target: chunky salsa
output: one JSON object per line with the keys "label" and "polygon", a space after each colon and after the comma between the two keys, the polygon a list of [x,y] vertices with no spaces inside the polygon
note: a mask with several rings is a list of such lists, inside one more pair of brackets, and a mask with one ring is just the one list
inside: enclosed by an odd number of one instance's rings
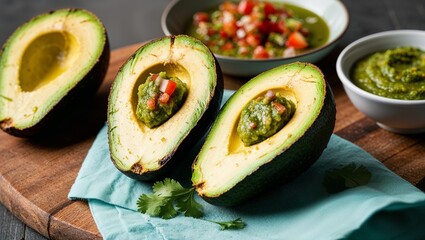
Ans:
{"label": "chunky salsa", "polygon": [[151,74],[144,83],[141,84],[138,88],[138,102],[136,112],[137,118],[147,126],[151,128],[157,127],[166,121],[177,112],[184,102],[187,94],[187,89],[186,84],[176,77],[171,77],[167,76],[166,72],[161,72],[158,74]]}
{"label": "chunky salsa", "polygon": [[238,135],[246,147],[263,141],[276,133],[286,125],[295,112],[295,106],[292,101],[282,96],[279,92],[275,93],[274,91],[270,90],[265,93],[265,94],[250,101],[242,110],[237,129]]}
{"label": "chunky salsa", "polygon": [[227,1],[219,5],[217,9],[208,11],[198,12],[193,16],[193,23],[189,26],[188,34],[193,36],[201,40],[215,53],[221,55],[240,58],[257,59],[265,59],[279,57],[292,57],[323,45],[327,42],[329,35],[329,29],[325,21],[316,14],[303,8],[288,4],[263,1],[249,0],[243,0],[238,3],[230,1]]}
{"label": "chunky salsa", "polygon": [[351,73],[354,84],[367,91],[380,96],[397,99],[412,100],[418,100],[425,99],[425,52],[417,48],[407,46],[390,49],[372,54],[362,59],[355,64]]}

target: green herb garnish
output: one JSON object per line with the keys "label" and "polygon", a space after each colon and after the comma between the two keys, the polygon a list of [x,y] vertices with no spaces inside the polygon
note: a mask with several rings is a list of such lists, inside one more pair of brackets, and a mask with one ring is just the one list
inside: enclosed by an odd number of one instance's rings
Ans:
{"label": "green herb garnish", "polygon": [[[194,196],[195,190],[193,187],[187,188],[182,187],[180,183],[172,179],[167,178],[162,181],[154,182],[153,189],[153,193],[149,194],[142,194],[137,201],[138,211],[154,217],[161,217],[165,219],[169,219],[177,216],[179,212],[184,214],[187,217],[201,218],[203,215],[203,210],[202,205],[195,201]],[[222,230],[229,229],[243,229],[246,225],[240,218],[234,219],[236,220],[225,222],[219,222],[208,220],[207,221],[219,224]]]}
{"label": "green herb garnish", "polygon": [[325,177],[323,181],[323,184],[326,189],[328,193],[335,193],[340,192],[347,189],[352,188],[363,185],[366,185],[370,180],[371,176],[372,176],[370,172],[365,166],[361,165],[357,166],[355,163],[351,163],[351,164],[338,168],[331,169],[326,171]]}
{"label": "green herb garnish", "polygon": [[238,218],[231,221],[224,222],[220,222],[208,220],[207,221],[218,224],[220,225],[220,229],[222,230],[231,229],[242,229],[246,226],[245,222],[243,222],[241,218]]}

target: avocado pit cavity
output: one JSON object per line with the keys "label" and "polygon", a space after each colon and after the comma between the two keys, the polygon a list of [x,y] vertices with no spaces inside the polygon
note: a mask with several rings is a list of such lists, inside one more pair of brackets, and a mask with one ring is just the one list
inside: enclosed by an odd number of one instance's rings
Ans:
{"label": "avocado pit cavity", "polygon": [[31,92],[48,83],[55,79],[68,69],[74,62],[78,55],[79,46],[74,36],[67,32],[51,32],[46,34],[45,34],[38,37],[29,44],[22,56],[19,72],[19,78],[22,91]]}
{"label": "avocado pit cavity", "polygon": [[276,93],[269,89],[265,94],[261,95],[256,98],[251,100],[242,110],[237,129],[239,137],[246,147],[252,145],[259,143],[272,136],[285,126],[289,122],[295,111],[295,104],[290,100],[285,98],[278,92]]}
{"label": "avocado pit cavity", "polygon": [[166,72],[161,72],[158,74],[151,74],[138,88],[138,100],[136,112],[137,118],[147,126],[150,128],[158,127],[174,115],[178,111],[185,101],[187,94],[187,88],[186,84],[176,77],[169,77]]}

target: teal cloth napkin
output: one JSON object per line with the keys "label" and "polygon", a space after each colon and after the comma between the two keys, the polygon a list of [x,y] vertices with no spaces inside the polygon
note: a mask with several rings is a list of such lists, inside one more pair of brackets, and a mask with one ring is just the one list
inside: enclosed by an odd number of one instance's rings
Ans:
{"label": "teal cloth napkin", "polygon": [[[98,134],[67,197],[73,200],[83,199],[87,200],[96,224],[104,239],[197,239],[319,239],[425,239],[423,224],[425,217],[425,194],[389,170],[381,163],[359,147],[335,135],[332,136],[328,146],[315,164],[295,180],[279,188],[243,205],[230,208],[213,206],[196,196],[196,200],[203,205],[205,216],[201,220],[180,215],[175,218],[166,220],[138,213],[136,203],[139,196],[144,193],[151,193],[152,183],[141,182],[128,178],[116,169],[110,159],[106,125]],[[353,162],[364,165],[372,174],[370,182],[366,185],[350,189],[334,194],[328,194],[322,184],[326,170],[347,165]],[[204,220],[227,221],[240,217],[248,224],[243,230],[220,230],[218,225]],[[225,90],[224,101],[233,93]]]}

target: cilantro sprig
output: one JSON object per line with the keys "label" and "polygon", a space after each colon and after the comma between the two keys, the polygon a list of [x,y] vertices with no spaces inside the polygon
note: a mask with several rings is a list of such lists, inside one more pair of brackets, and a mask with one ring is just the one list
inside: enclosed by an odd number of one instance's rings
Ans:
{"label": "cilantro sprig", "polygon": [[370,180],[372,175],[370,171],[366,167],[362,165],[357,165],[353,163],[348,164],[348,165],[337,168],[331,169],[326,171],[324,179],[323,184],[326,189],[328,193],[335,193],[340,192],[347,189],[352,188],[359,186],[366,185]]}
{"label": "cilantro sprig", "polygon": [[[165,219],[175,218],[180,213],[187,217],[199,218],[203,217],[203,207],[194,199],[195,190],[193,187],[189,188],[185,188],[178,182],[172,179],[167,178],[162,181],[155,182],[152,188],[154,193],[148,194],[142,194],[137,201],[138,211],[154,217],[161,217]],[[206,220],[213,223],[219,224],[222,230],[229,229],[242,229],[247,225],[239,218],[231,221],[221,222]]]}
{"label": "cilantro sprig", "polygon": [[220,222],[216,221],[207,220],[207,221],[218,224],[220,225],[220,229],[222,230],[231,229],[243,229],[246,225],[246,223],[240,218],[238,218],[231,221]]}

